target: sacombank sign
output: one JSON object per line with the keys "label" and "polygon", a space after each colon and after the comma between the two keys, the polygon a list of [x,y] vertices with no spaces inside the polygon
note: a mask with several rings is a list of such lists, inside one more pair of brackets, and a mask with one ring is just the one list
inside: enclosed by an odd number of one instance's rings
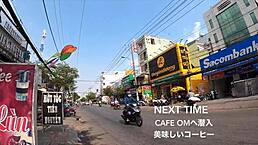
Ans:
{"label": "sacombank sign", "polygon": [[224,64],[236,62],[241,58],[244,57],[248,57],[248,56],[253,54],[258,53],[258,33],[257,35],[250,37],[249,38],[242,41],[227,48],[214,54],[200,60],[201,70],[202,68],[202,70],[211,68]]}

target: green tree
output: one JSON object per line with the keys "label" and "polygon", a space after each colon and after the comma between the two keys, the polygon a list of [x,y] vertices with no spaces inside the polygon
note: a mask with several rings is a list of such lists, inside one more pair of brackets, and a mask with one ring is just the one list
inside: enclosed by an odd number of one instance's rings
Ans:
{"label": "green tree", "polygon": [[77,94],[79,93],[74,92],[73,95],[73,101],[77,101],[80,97],[81,96]]}
{"label": "green tree", "polygon": [[124,95],[124,87],[123,86],[119,86],[114,89],[114,93],[117,99],[118,98],[122,98]]}
{"label": "green tree", "polygon": [[85,96],[89,102],[90,99],[91,101],[95,99],[96,99],[96,93],[92,92],[90,92]]}
{"label": "green tree", "polygon": [[56,91],[61,91],[70,95],[70,92],[75,90],[76,88],[76,81],[75,79],[79,77],[78,72],[79,71],[75,68],[70,67],[68,64],[62,63],[58,63],[53,70],[55,76],[52,76],[48,70],[42,66],[39,66],[39,67],[42,71],[42,77],[43,81],[47,83],[50,88],[52,86],[55,90]]}
{"label": "green tree", "polygon": [[115,95],[114,94],[114,92],[112,87],[111,86],[107,86],[107,87],[103,89],[103,91],[104,95],[109,96]]}
{"label": "green tree", "polygon": [[87,99],[84,97],[79,100],[82,102],[86,102]]}

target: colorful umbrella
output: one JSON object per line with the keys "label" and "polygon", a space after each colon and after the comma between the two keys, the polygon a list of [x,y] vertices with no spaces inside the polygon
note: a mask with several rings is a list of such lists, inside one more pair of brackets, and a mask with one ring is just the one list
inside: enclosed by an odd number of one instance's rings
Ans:
{"label": "colorful umbrella", "polygon": [[172,93],[175,93],[179,91],[184,91],[185,89],[184,88],[180,86],[175,86],[177,87],[173,87],[171,90]]}

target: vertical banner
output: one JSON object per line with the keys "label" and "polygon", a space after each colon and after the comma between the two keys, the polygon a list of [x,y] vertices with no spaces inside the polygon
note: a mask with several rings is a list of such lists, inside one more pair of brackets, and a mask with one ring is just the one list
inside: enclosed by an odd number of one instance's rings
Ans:
{"label": "vertical banner", "polygon": [[35,89],[35,78],[36,70],[35,65],[25,64],[18,64],[0,63],[0,143],[4,145],[24,144],[29,145],[33,145],[37,143],[35,143],[36,131],[34,130],[36,121],[35,120],[34,109],[34,101],[36,100]]}
{"label": "vertical banner", "polygon": [[63,96],[62,92],[44,92],[43,95],[43,124],[46,125],[62,125],[63,123]]}

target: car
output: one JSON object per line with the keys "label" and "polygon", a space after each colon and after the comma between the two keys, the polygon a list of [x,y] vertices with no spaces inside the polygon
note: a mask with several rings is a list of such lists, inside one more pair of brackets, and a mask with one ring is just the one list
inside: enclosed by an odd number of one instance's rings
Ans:
{"label": "car", "polygon": [[76,115],[76,111],[74,107],[73,109],[72,105],[71,107],[70,104],[66,103],[64,105],[64,116],[66,117],[75,116]]}

